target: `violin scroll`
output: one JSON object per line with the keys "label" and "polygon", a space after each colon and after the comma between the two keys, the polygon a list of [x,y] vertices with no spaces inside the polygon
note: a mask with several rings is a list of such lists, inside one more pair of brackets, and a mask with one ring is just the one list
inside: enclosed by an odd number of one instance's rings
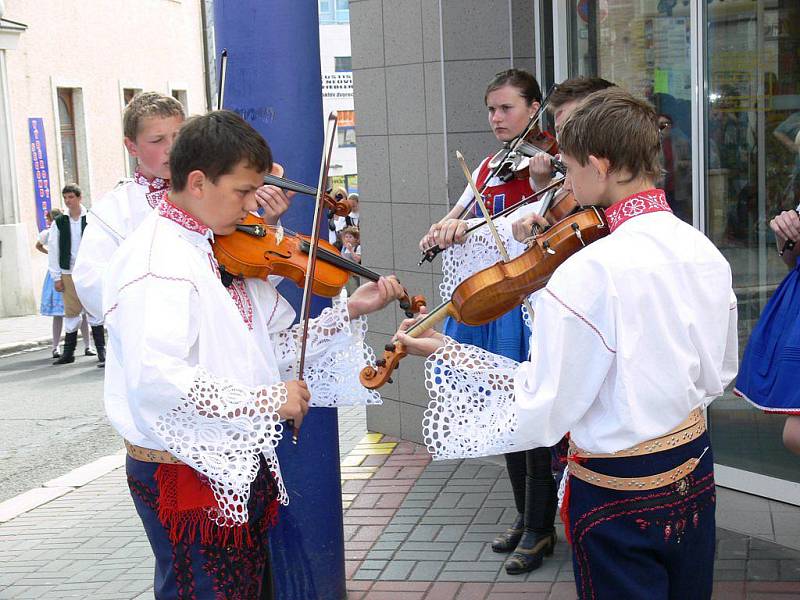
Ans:
{"label": "violin scroll", "polygon": [[365,388],[373,390],[378,388],[385,384],[393,382],[391,375],[398,367],[401,359],[408,355],[404,346],[400,341],[395,343],[386,345],[382,357],[376,361],[376,367],[368,366],[361,370],[359,378],[360,382]]}
{"label": "violin scroll", "polygon": [[427,306],[427,302],[425,296],[421,295],[416,295],[409,298],[407,291],[399,300],[399,304],[404,313],[407,318],[412,318],[418,314],[423,306]]}

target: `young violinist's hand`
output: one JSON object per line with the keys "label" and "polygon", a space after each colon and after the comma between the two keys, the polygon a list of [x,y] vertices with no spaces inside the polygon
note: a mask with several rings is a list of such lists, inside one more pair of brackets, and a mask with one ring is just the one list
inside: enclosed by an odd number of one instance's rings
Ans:
{"label": "young violinist's hand", "polygon": [[294,196],[295,192],[287,192],[275,186],[269,185],[263,185],[257,189],[255,193],[257,202],[263,210],[263,215],[265,222],[269,225],[276,225],[280,217],[289,207],[291,198]]}
{"label": "young violinist's hand", "polygon": [[393,340],[404,344],[408,353],[414,355],[427,357],[444,345],[444,336],[432,328],[428,329],[414,337],[408,336],[405,332],[427,313],[427,308],[423,306],[420,311],[419,318],[406,319],[402,322]]}
{"label": "young violinist's hand", "polygon": [[455,244],[461,244],[466,240],[467,221],[459,219],[449,218],[437,224],[438,228],[435,232],[434,237],[434,243],[442,249],[449,247]]}
{"label": "young violinist's hand", "polygon": [[428,232],[423,236],[419,243],[419,248],[421,252],[425,252],[436,244],[435,238],[439,228],[440,228],[440,223],[433,223],[430,228]]}
{"label": "young violinist's hand", "polygon": [[549,225],[546,219],[537,214],[530,214],[512,223],[512,232],[514,237],[517,241],[522,242],[534,235],[533,228],[534,224],[539,225],[541,230]]}
{"label": "young violinist's hand", "polygon": [[530,158],[529,166],[529,170],[531,186],[535,191],[547,186],[551,182],[553,169],[551,161],[552,157],[548,154],[543,152]]}
{"label": "young violinist's hand", "polygon": [[304,416],[308,413],[309,406],[308,406],[311,396],[306,384],[304,381],[295,380],[285,381],[285,386],[287,390],[287,400],[278,410],[278,414],[283,420],[292,421],[295,429],[299,429],[302,423]]}
{"label": "young violinist's hand", "polygon": [[386,277],[382,277],[376,282],[369,282],[362,285],[358,288],[348,300],[348,312],[351,319],[374,312],[381,309],[393,301],[403,296],[405,292],[403,287],[394,275]]}

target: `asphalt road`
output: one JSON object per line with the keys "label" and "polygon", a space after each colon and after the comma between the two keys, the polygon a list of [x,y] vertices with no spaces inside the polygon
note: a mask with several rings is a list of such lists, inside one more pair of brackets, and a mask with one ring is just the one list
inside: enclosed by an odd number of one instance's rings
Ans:
{"label": "asphalt road", "polygon": [[0,358],[0,502],[28,490],[103,456],[119,451],[122,447],[122,441],[105,418],[102,397],[104,370],[96,368],[96,357],[85,357],[80,343],[75,364],[53,366],[49,349],[22,353]]}

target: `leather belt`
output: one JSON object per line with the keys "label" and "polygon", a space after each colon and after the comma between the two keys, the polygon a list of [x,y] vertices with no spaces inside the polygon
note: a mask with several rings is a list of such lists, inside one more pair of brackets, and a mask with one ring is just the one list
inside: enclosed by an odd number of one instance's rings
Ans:
{"label": "leather belt", "polygon": [[591,453],[579,448],[571,441],[569,452],[569,473],[581,480],[602,488],[618,490],[650,490],[659,488],[681,480],[695,470],[702,457],[690,459],[675,468],[655,475],[629,478],[609,476],[595,472],[583,466],[575,459],[604,458],[623,458],[646,455],[669,450],[691,442],[706,431],[706,422],[701,409],[694,409],[684,422],[665,434],[616,453]]}
{"label": "leather belt", "polygon": [[130,457],[143,462],[169,464],[184,464],[183,462],[167,451],[145,448],[131,443],[127,440],[124,440],[127,453]]}

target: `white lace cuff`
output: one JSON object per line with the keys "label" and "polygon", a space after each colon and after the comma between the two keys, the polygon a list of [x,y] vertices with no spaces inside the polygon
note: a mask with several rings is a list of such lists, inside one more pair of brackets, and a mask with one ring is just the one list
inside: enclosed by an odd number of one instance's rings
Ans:
{"label": "white lace cuff", "polygon": [[[381,398],[377,392],[365,389],[360,383],[359,374],[362,368],[375,363],[375,355],[365,341],[368,321],[363,316],[353,320],[349,317],[345,292],[339,298],[334,298],[332,307],[324,309],[318,317],[310,320],[304,377],[311,393],[311,406],[328,407],[355,405],[381,404]],[[301,328],[299,324],[286,331],[277,334],[276,353],[282,368],[281,377],[285,380],[297,378],[297,357]]]}
{"label": "white lace cuff", "polygon": [[[488,226],[484,226],[469,234],[463,244],[456,244],[446,249],[442,255],[442,264],[443,280],[439,287],[440,293],[443,301],[449,301],[455,289],[463,280],[477,272],[489,267],[502,260],[500,252]],[[504,216],[494,220],[497,231],[511,258],[518,256],[525,250],[525,246],[514,239],[512,231],[512,221]],[[468,228],[484,220],[483,219],[469,219]]]}
{"label": "white lace cuff", "polygon": [[220,511],[211,517],[221,524],[241,524],[248,520],[247,506],[251,484],[259,470],[259,454],[263,454],[278,486],[280,501],[285,505],[288,501],[274,449],[281,438],[282,428],[277,410],[287,401],[287,389],[283,383],[255,388],[244,387],[226,379],[216,377],[201,367],[197,367],[195,377],[184,402],[158,417],[153,430],[169,451],[208,478]]}
{"label": "white lace cuff", "polygon": [[429,452],[434,459],[466,458],[498,454],[511,448],[513,434],[517,428],[517,415],[514,397],[514,375],[518,366],[517,362],[470,345],[463,345],[445,337],[445,345],[431,355],[426,362],[426,386],[431,398],[423,419],[423,436]]}

